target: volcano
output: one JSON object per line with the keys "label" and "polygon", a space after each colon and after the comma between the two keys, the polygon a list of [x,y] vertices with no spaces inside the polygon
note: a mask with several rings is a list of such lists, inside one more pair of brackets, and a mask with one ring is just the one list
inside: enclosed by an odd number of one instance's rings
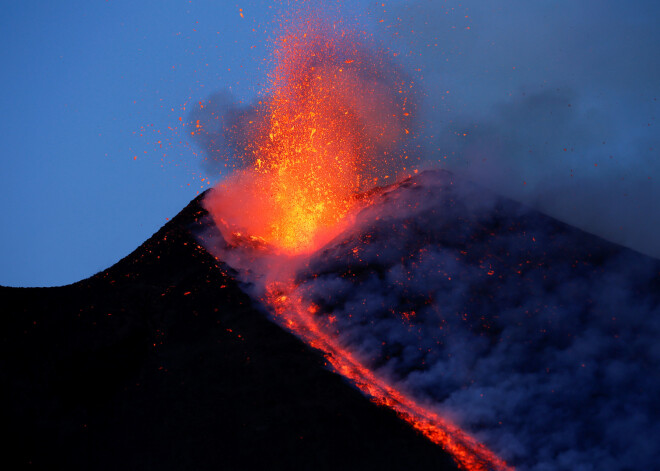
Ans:
{"label": "volcano", "polygon": [[342,378],[327,369],[322,355],[268,320],[263,311],[239,287],[232,270],[200,247],[195,234],[213,229],[201,204],[201,194],[145,243],[109,269],[69,286],[46,288],[0,288],[3,326],[1,337],[2,421],[5,438],[3,460],[8,469],[361,469],[376,467],[386,469],[457,469],[448,455],[398,419],[394,412],[372,404]]}
{"label": "volcano", "polygon": [[[241,261],[265,249],[244,239],[225,241],[204,208],[202,194],[133,253],[109,269],[72,285],[54,288],[1,288],[5,323],[2,337],[3,423],[10,439],[7,456],[13,463],[40,468],[281,469],[457,469],[454,460],[467,469],[498,469],[484,458],[462,460],[426,439],[434,436],[415,422],[421,415],[457,424],[448,434],[467,433],[518,469],[553,469],[651,467],[657,456],[659,412],[655,399],[660,321],[660,262],[581,231],[441,171],[430,171],[373,192],[352,225],[297,267],[293,284],[259,291],[260,274],[228,266],[222,256]],[[371,373],[356,378],[329,348],[346,349]],[[375,392],[372,373],[388,386]]]}

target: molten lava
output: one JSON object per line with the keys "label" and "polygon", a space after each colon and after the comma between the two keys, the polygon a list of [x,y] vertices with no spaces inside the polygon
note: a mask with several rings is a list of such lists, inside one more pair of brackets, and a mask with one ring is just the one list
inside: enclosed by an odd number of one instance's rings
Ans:
{"label": "molten lava", "polygon": [[[413,108],[409,83],[402,79],[403,74],[389,62],[384,54],[369,52],[357,34],[338,31],[320,21],[309,20],[303,26],[280,37],[275,54],[276,65],[268,92],[257,107],[256,118],[248,122],[247,129],[235,130],[253,137],[241,156],[245,167],[217,186],[204,201],[227,243],[221,255],[255,285],[280,324],[322,351],[333,368],[351,381],[376,403],[390,407],[422,433],[451,453],[459,465],[469,470],[509,469],[505,463],[459,428],[411,399],[363,366],[357,358],[314,322],[312,305],[293,295],[296,285],[292,266],[294,257],[314,252],[343,230],[352,221],[349,216],[358,205],[357,195],[384,181],[389,183],[408,170],[405,142],[410,136],[410,118]],[[246,252],[248,257],[236,256],[236,252]]]}

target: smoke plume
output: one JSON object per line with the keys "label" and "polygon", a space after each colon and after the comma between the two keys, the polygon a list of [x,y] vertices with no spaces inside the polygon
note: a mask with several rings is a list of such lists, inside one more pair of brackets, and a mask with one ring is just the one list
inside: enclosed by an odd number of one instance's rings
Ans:
{"label": "smoke plume", "polygon": [[635,2],[634,8],[609,0],[530,2],[519,0],[497,3],[481,0],[456,2],[403,2],[376,9],[373,17],[384,20],[380,31],[402,52],[400,56],[410,70],[418,70],[418,84],[425,90],[424,126],[425,158],[498,192],[590,232],[660,258],[660,213],[655,206],[660,197],[660,134],[657,130],[660,94],[660,56],[653,45],[660,41],[660,33],[655,23],[660,13],[659,3],[646,0]]}

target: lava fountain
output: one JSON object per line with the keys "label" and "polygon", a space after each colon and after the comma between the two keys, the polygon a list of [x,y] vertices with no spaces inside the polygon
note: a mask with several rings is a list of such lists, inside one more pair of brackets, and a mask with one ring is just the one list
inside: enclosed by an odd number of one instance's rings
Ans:
{"label": "lava fountain", "polygon": [[309,252],[321,246],[341,229],[343,221],[355,204],[355,194],[407,171],[407,156],[402,144],[410,133],[412,104],[410,85],[395,68],[384,70],[385,55],[371,55],[355,33],[339,32],[318,20],[308,20],[302,27],[281,36],[277,41],[275,56],[276,65],[266,97],[258,103],[254,120],[248,122],[245,132],[254,137],[240,157],[246,166],[216,188],[207,203],[224,235],[248,234],[255,240],[261,240],[280,253],[296,254]]}
{"label": "lava fountain", "polygon": [[313,304],[296,295],[296,268],[304,266],[308,257],[355,222],[356,212],[370,202],[369,190],[383,183],[389,183],[414,172],[407,148],[413,134],[414,99],[412,83],[388,59],[386,54],[370,51],[366,33],[348,32],[313,18],[283,33],[276,42],[274,71],[270,77],[270,85],[249,119],[241,120],[244,128],[230,130],[252,136],[239,157],[244,166],[214,188],[204,202],[225,240],[208,248],[239,271],[244,280],[252,283],[254,292],[268,307],[278,323],[325,353],[328,363],[376,403],[394,409],[401,418],[452,454],[458,465],[467,470],[497,470],[510,468],[482,444],[430,408],[424,407],[365,367],[360,357],[315,323]]}

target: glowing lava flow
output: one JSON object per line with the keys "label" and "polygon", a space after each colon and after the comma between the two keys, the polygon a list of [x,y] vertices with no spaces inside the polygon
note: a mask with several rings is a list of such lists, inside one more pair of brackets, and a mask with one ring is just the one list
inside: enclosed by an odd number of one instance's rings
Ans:
{"label": "glowing lava flow", "polygon": [[411,85],[401,79],[402,75],[384,56],[369,51],[351,34],[341,32],[318,21],[309,20],[303,27],[280,38],[275,55],[276,67],[268,94],[258,105],[254,119],[235,131],[251,137],[242,157],[246,167],[212,190],[204,203],[227,242],[223,259],[261,286],[266,294],[263,299],[273,310],[277,321],[313,346],[323,351],[333,368],[350,380],[376,403],[390,407],[427,437],[447,450],[463,468],[470,470],[502,470],[511,469],[491,452],[456,426],[413,401],[363,366],[353,354],[320,330],[303,299],[291,299],[296,285],[281,283],[291,277],[294,256],[315,252],[349,224],[347,216],[357,205],[356,194],[374,187],[380,181],[392,182],[398,173],[407,171],[407,157],[403,144],[409,133],[411,104],[408,96]]}
{"label": "glowing lava flow", "polygon": [[323,332],[313,320],[314,306],[307,303],[298,296],[291,295],[295,290],[295,284],[270,283],[264,301],[273,308],[276,319],[289,330],[305,340],[311,346],[324,352],[325,357],[335,371],[347,378],[376,404],[390,407],[401,417],[433,442],[441,446],[452,455],[461,468],[471,471],[499,471],[514,470],[483,445],[458,427],[434,412],[420,405],[365,367],[352,353],[341,346],[331,337]]}

